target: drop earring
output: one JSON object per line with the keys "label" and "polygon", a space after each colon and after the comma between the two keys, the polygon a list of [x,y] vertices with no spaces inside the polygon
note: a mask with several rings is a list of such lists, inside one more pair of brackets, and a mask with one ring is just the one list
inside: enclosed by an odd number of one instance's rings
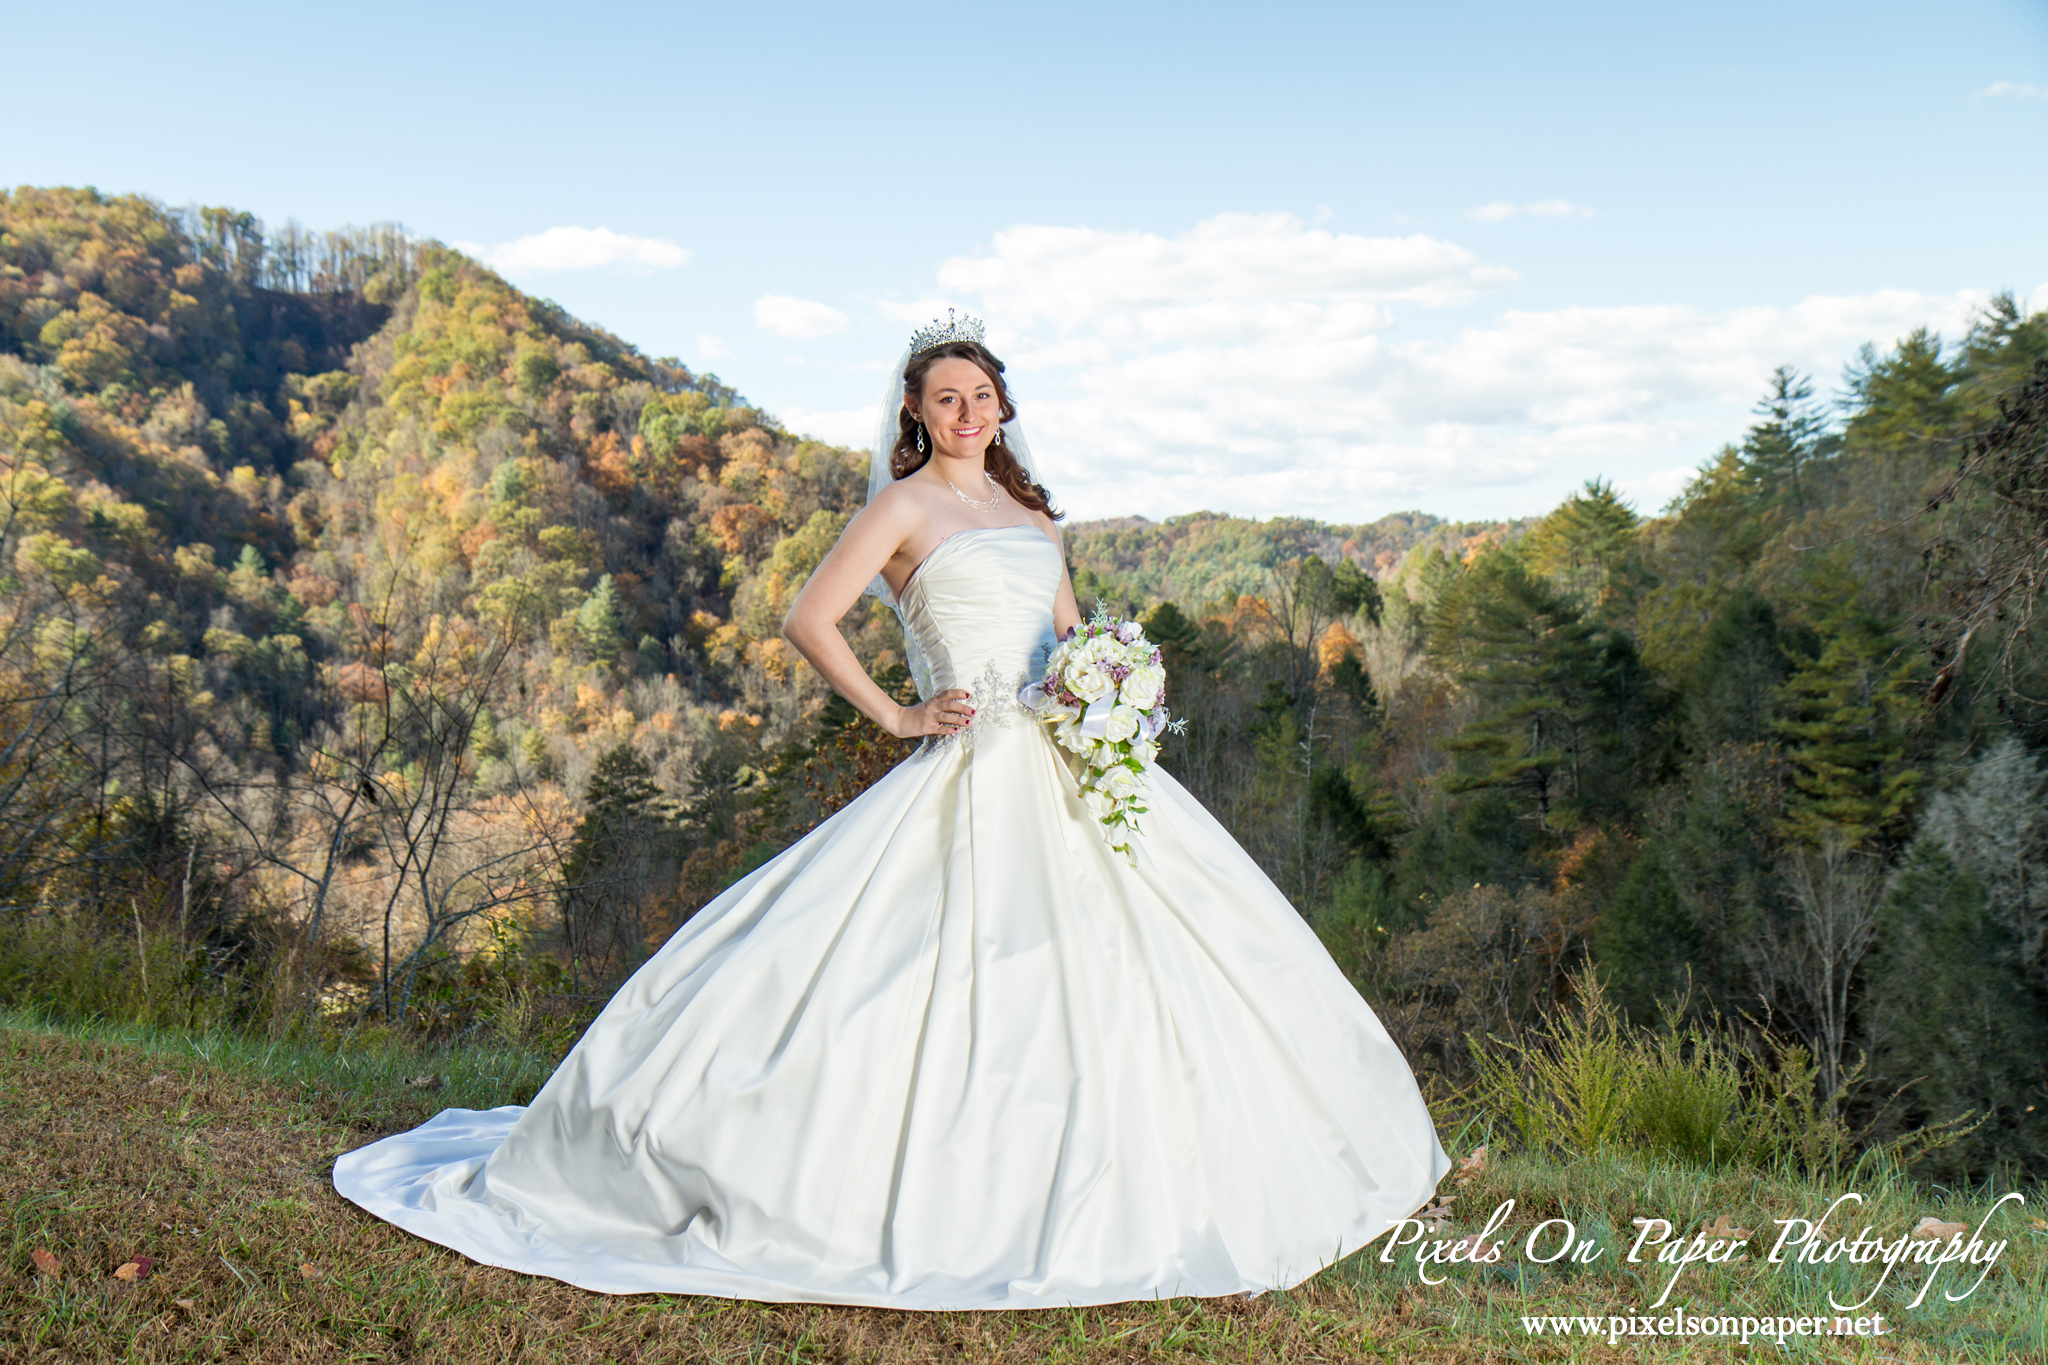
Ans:
{"label": "drop earring", "polygon": [[920,454],[925,453],[926,447],[923,424],[920,422],[917,427],[916,448]]}

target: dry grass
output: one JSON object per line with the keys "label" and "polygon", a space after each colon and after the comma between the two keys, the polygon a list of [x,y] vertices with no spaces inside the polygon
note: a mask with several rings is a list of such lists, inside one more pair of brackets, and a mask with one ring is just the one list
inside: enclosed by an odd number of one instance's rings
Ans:
{"label": "dry grass", "polygon": [[[1637,1313],[1655,1294],[1638,1275],[1589,1269],[1570,1276],[1522,1267],[1460,1271],[1443,1287],[1418,1286],[1412,1268],[1355,1258],[1296,1291],[1253,1300],[1175,1301],[1072,1311],[922,1314],[661,1296],[608,1297],[483,1267],[375,1221],[332,1193],[327,1174],[335,1155],[445,1103],[391,1079],[381,1092],[322,1086],[317,1068],[285,1066],[277,1053],[204,1055],[174,1037],[17,1027],[0,1031],[0,1199],[8,1215],[0,1282],[0,1359],[26,1361],[472,1361],[987,1362],[1738,1359],[1750,1354],[1703,1343],[1539,1342],[1520,1330],[1521,1313]],[[1565,1167],[1534,1160],[1502,1162],[1459,1193],[1459,1226],[1474,1226],[1500,1199],[1517,1196],[1519,1227],[1561,1209],[1612,1238],[1636,1212],[1762,1219],[1826,1202],[1810,1187],[1742,1174],[1703,1175],[1615,1162]],[[1808,1359],[1884,1361],[2040,1359],[2048,1278],[2042,1238],[2026,1234],[1970,1302],[1908,1313],[1877,1303],[1905,1328],[1882,1342],[1812,1342],[1758,1352]],[[1766,1311],[1766,1304],[1816,1306],[1831,1281],[1735,1266],[1698,1279],[1693,1310]],[[1879,1220],[1966,1210],[1889,1181]],[[154,1273],[136,1284],[111,1277],[136,1252],[154,1258]],[[62,1262],[55,1276],[34,1270],[30,1253],[45,1247]]]}

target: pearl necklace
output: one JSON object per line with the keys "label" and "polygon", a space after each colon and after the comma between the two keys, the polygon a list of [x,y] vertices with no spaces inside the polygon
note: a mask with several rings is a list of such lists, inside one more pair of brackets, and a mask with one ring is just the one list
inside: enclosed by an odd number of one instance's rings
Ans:
{"label": "pearl necklace", "polygon": [[982,475],[992,489],[992,495],[985,500],[974,499],[961,490],[948,479],[945,480],[961,501],[970,507],[980,510],[990,510],[999,505],[1002,497],[1002,488],[985,469]]}

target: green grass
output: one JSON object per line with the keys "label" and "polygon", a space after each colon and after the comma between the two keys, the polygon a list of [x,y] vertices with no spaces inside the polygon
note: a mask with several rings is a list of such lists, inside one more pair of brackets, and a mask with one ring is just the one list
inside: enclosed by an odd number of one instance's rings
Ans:
{"label": "green grass", "polygon": [[[1870,1197],[1862,1221],[1896,1234],[1929,1214],[1974,1225],[1989,1198],[1927,1189],[1875,1159],[1834,1187],[1743,1166],[1710,1171],[1623,1151],[1569,1164],[1531,1153],[1498,1158],[1467,1184],[1446,1183],[1454,1235],[1475,1230],[1511,1197],[1510,1258],[1497,1266],[1451,1268],[1443,1285],[1423,1286],[1406,1256],[1387,1266],[1369,1249],[1291,1292],[1247,1300],[1177,1300],[1065,1311],[925,1314],[652,1295],[612,1298],[476,1265],[370,1218],[332,1193],[328,1173],[337,1154],[452,1104],[481,1108],[527,1098],[549,1069],[550,1057],[507,1049],[417,1049],[389,1036],[288,1043],[106,1023],[62,1025],[18,1013],[0,1019],[0,1361],[760,1361],[900,1365],[908,1362],[1726,1360],[1992,1361],[2048,1359],[2048,1239],[2036,1191],[1993,1225],[2014,1242],[1985,1286],[1961,1304],[1933,1292],[1918,1310],[1904,1308],[1918,1281],[1888,1286],[1871,1306],[1899,1329],[1882,1340],[1809,1339],[1743,1349],[1714,1342],[1530,1338],[1521,1317],[1642,1314],[1663,1286],[1651,1268],[1620,1263],[1638,1216],[1665,1217],[1688,1230],[1723,1215],[1769,1239],[1773,1218],[1816,1215],[1844,1188]],[[1830,1291],[1862,1296],[1863,1270],[1770,1268],[1753,1262],[1686,1270],[1677,1301],[1697,1313],[1814,1315]],[[1520,1243],[1540,1219],[1567,1216],[1608,1254],[1579,1268],[1518,1266]],[[155,1273],[138,1284],[112,1279],[113,1270],[138,1251],[155,1258]],[[41,1247],[63,1263],[55,1277],[32,1269],[30,1254]],[[405,1083],[425,1073],[444,1078],[431,1093]]]}
{"label": "green grass", "polygon": [[118,1046],[141,1056],[184,1060],[263,1083],[299,1091],[333,1117],[379,1131],[399,1131],[449,1107],[480,1109],[529,1102],[560,1060],[539,1050],[489,1044],[425,1046],[394,1031],[372,1026],[310,1038],[272,1039],[224,1028],[190,1032],[143,1023],[99,1020],[65,1021],[34,1010],[0,1010],[0,1030],[32,1031]]}

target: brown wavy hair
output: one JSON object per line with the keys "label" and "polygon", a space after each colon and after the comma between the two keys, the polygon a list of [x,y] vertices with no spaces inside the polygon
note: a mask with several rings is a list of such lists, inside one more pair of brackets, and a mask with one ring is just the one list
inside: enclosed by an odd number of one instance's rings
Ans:
{"label": "brown wavy hair", "polygon": [[[965,359],[976,365],[990,380],[998,397],[1001,422],[1010,422],[1017,414],[1003,378],[1004,364],[980,343],[959,340],[918,355],[911,360],[904,373],[904,392],[922,398],[922,385],[934,363],[947,358]],[[1054,520],[1063,519],[1064,513],[1054,507],[1046,489],[1032,480],[1007,446],[992,440],[986,451],[984,469],[1015,501],[1031,510],[1044,512]],[[917,435],[920,423],[912,417],[907,402],[899,414],[899,435],[891,455],[891,478],[901,480],[928,463],[929,453],[917,449]]]}

